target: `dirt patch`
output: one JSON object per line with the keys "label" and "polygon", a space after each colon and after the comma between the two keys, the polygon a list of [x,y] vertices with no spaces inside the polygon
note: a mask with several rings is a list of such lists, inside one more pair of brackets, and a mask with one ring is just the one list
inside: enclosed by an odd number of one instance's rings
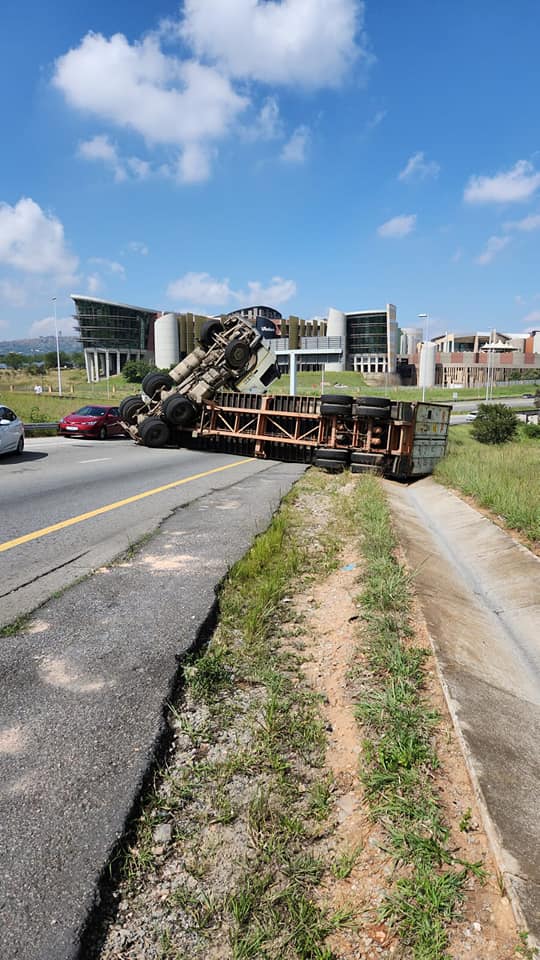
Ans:
{"label": "dirt patch", "polygon": [[[322,892],[338,907],[351,906],[359,928],[334,935],[330,941],[338,960],[365,960],[383,955],[407,956],[385,925],[377,922],[377,913],[394,871],[391,858],[386,855],[384,832],[369,820],[359,776],[362,731],[355,717],[355,685],[350,676],[351,667],[358,656],[358,609],[355,601],[361,576],[361,566],[353,547],[348,547],[343,553],[340,568],[322,584],[297,599],[297,608],[305,618],[305,629],[310,638],[309,657],[304,667],[309,682],[321,695],[329,732],[328,766],[334,775],[337,822],[332,840],[333,856],[356,850],[360,851],[348,878],[325,882]],[[456,960],[508,960],[514,956],[518,937],[510,903],[499,886],[497,870],[480,819],[473,790],[437,675],[435,664],[426,667],[428,699],[441,716],[436,738],[437,753],[442,763],[434,784],[447,820],[451,826],[451,846],[455,855],[474,862],[482,861],[487,874],[487,882],[469,881],[462,921],[452,926],[449,953]],[[414,614],[415,637],[411,642],[425,648],[431,647],[424,621],[416,607]]]}

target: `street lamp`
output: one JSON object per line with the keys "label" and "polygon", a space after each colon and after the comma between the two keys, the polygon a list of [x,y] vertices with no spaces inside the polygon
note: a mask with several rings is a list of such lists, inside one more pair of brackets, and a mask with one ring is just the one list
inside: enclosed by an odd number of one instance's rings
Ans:
{"label": "street lamp", "polygon": [[[422,352],[424,349],[424,343],[426,342],[429,323],[429,314],[425,313],[418,314],[418,318],[423,320],[422,329]],[[422,403],[425,399],[425,382],[422,385]]]}
{"label": "street lamp", "polygon": [[52,301],[54,304],[54,321],[56,344],[57,363],[58,385],[58,390],[60,397],[62,394],[61,371],[60,362],[59,339],[58,335],[57,320],[57,311],[56,304],[57,298],[53,296]]}

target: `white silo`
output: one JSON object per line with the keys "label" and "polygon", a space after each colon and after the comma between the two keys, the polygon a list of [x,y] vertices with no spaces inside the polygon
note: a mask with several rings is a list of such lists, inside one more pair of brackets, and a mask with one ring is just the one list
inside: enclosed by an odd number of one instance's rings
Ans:
{"label": "white silo", "polygon": [[169,369],[177,364],[179,360],[179,336],[177,319],[174,313],[165,313],[156,319],[154,327],[155,360],[156,366],[160,369]]}
{"label": "white silo", "polygon": [[342,371],[346,369],[346,318],[344,313],[334,308],[329,308],[327,324],[327,337],[340,337],[342,344],[342,362],[327,363],[324,368],[328,371]]}
{"label": "white silo", "polygon": [[434,386],[435,382],[436,357],[437,349],[436,344],[429,342],[424,342],[421,346],[419,369],[419,387],[425,388]]}

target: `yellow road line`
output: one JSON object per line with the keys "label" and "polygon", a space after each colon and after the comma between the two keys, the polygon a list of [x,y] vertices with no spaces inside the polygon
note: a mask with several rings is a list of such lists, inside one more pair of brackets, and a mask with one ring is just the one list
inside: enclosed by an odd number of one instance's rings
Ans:
{"label": "yellow road line", "polygon": [[20,545],[108,512],[118,508],[187,483],[196,480],[254,461],[255,458],[248,458],[181,479],[107,505],[68,519],[0,544],[0,553]]}

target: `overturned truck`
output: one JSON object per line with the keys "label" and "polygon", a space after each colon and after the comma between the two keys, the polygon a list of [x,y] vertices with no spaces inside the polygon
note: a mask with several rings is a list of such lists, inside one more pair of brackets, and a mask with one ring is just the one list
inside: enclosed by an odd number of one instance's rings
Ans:
{"label": "overturned truck", "polygon": [[445,454],[451,406],[445,404],[394,402],[382,397],[354,397],[335,394],[312,397],[266,394],[267,387],[280,376],[273,353],[265,347],[258,332],[243,319],[229,318],[207,320],[201,331],[199,345],[168,373],[150,373],[143,380],[141,394],[126,398],[120,405],[120,415],[126,430],[135,441],[149,447],[162,447],[169,444],[279,460],[305,462],[330,471],[339,471],[349,466],[352,473],[376,473],[404,480],[431,473],[435,465]]}

